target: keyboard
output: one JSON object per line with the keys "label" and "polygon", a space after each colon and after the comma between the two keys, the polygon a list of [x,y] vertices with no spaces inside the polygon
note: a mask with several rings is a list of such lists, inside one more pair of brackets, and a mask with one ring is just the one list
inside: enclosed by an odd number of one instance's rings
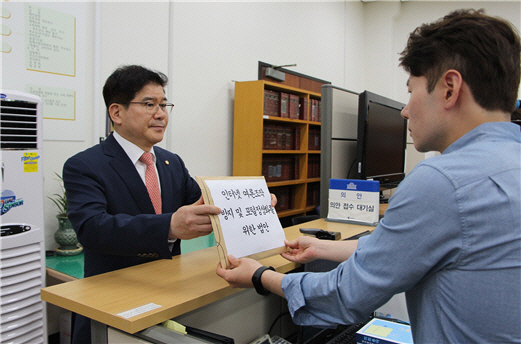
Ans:
{"label": "keyboard", "polygon": [[348,326],[345,330],[341,332],[337,335],[325,343],[330,344],[356,344],[356,332],[362,328],[367,322],[367,321]]}
{"label": "keyboard", "polygon": [[279,336],[271,336],[270,339],[272,344],[291,344],[290,342]]}

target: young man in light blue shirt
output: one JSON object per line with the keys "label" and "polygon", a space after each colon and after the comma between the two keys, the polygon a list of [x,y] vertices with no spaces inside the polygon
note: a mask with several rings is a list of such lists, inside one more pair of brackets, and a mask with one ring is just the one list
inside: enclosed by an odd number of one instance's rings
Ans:
{"label": "young man in light blue shirt", "polygon": [[342,262],[335,270],[327,273],[300,273],[286,275],[260,268],[261,264],[251,259],[229,257],[234,269],[226,270],[218,266],[217,273],[235,287],[252,287],[252,275],[261,273],[260,282],[264,289],[287,298],[290,312],[296,324],[328,327],[360,322],[397,293],[405,292],[414,343],[521,343],[521,133],[518,126],[509,122],[515,106],[520,80],[520,39],[512,25],[500,19],[487,16],[480,11],[464,10],[454,12],[436,22],[420,26],[410,36],[406,48],[401,54],[401,65],[410,75],[408,84],[410,99],[401,116],[409,120],[408,127],[416,149],[421,152],[438,151],[443,154],[423,161],[405,178],[390,201],[385,216],[371,235],[355,241],[334,242],[307,237],[287,242],[288,251],[281,256],[302,264],[317,259],[327,259]]}

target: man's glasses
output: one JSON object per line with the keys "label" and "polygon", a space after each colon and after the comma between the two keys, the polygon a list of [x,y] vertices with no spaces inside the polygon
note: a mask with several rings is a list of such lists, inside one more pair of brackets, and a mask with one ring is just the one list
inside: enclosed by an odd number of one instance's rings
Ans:
{"label": "man's glasses", "polygon": [[174,106],[174,104],[170,103],[160,103],[148,101],[143,101],[145,102],[130,102],[128,103],[140,104],[144,105],[148,114],[153,115],[158,112],[158,111],[160,107],[163,112],[169,113],[171,112]]}

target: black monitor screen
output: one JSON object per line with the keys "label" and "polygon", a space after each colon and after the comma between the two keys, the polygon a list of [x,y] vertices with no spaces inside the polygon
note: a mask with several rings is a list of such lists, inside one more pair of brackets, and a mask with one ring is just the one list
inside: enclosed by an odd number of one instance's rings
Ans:
{"label": "black monitor screen", "polygon": [[358,178],[379,180],[382,187],[397,185],[405,176],[405,162],[406,140],[406,120],[401,117],[401,110],[405,105],[366,91],[360,95],[357,150]]}

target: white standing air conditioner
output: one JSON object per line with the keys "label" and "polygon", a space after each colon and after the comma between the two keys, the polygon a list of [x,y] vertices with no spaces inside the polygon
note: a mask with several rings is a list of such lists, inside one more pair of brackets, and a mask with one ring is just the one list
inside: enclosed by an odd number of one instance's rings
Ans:
{"label": "white standing air conditioner", "polygon": [[46,270],[45,261],[43,207],[42,124],[42,100],[37,96],[15,91],[0,90],[1,122],[1,209],[0,222],[1,226],[0,249],[0,344],[47,343],[47,322],[45,305],[40,297],[40,289],[44,287]]}

